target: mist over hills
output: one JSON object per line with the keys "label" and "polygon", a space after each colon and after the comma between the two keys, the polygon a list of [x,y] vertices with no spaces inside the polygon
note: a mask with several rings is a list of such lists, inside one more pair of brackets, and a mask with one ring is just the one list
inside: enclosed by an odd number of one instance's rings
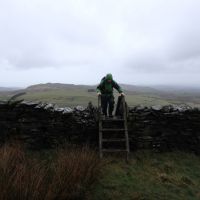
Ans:
{"label": "mist over hills", "polygon": [[94,86],[86,85],[79,85],[71,84],[55,83],[47,83],[43,84],[38,84],[29,86],[25,89],[30,90],[41,90],[45,89],[43,90],[48,89],[74,89],[79,88],[86,89],[91,88]]}
{"label": "mist over hills", "polygon": [[[26,88],[25,90],[34,91],[44,90],[61,89],[93,89],[95,90],[97,86],[98,85],[79,85],[71,84],[53,83],[45,83],[47,84],[42,84],[32,85]],[[128,91],[135,92],[152,93],[159,92],[158,90],[150,87],[144,86],[140,86],[125,84],[120,84],[123,90]]]}
{"label": "mist over hills", "polygon": [[200,93],[200,87],[198,86],[181,86],[173,85],[175,86],[163,85],[153,85],[152,88],[153,88],[160,91],[165,92],[175,92],[184,93],[182,92],[189,93]]}
{"label": "mist over hills", "polygon": [[14,87],[0,87],[0,92],[5,91],[13,91],[20,90],[22,88]]}
{"label": "mist over hills", "polygon": [[[97,104],[96,87],[98,85],[77,85],[73,84],[53,83],[46,83],[44,84],[38,84],[29,86],[23,89],[17,88],[2,88],[0,91],[0,100],[8,99],[14,95],[18,93],[26,92],[27,93],[19,97],[28,101],[37,101],[48,102],[57,104],[61,106],[72,106],[81,105],[86,106],[90,100],[95,105]],[[126,84],[120,84],[126,95],[126,100],[130,106],[140,105],[140,104],[149,106],[154,105],[180,104],[187,104],[191,106],[200,106],[200,89],[196,87],[192,88],[191,87],[165,86],[142,86]],[[117,97],[117,92],[115,92],[115,96]]]}
{"label": "mist over hills", "polygon": [[[173,85],[175,86],[163,85],[159,85],[143,86],[137,85],[125,84],[121,83],[120,86],[121,86],[123,90],[127,91],[143,93],[156,93],[177,92],[184,93],[182,92],[189,93],[200,93],[200,87],[196,86],[179,86]],[[0,87],[0,92],[5,91],[16,91],[20,90],[37,91],[47,90],[62,89],[96,89],[96,87],[97,85],[69,84],[61,83],[43,83],[39,84],[31,85],[25,88],[13,87]]]}

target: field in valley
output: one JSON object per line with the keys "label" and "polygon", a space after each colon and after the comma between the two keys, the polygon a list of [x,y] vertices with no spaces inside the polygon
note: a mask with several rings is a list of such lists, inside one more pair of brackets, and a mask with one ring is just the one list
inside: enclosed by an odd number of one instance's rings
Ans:
{"label": "field in valley", "polygon": [[[97,105],[97,98],[95,90],[96,86],[69,85],[71,84],[40,84],[38,85],[34,85],[22,90],[5,92],[7,91],[0,92],[0,100],[7,100],[15,94],[22,92],[26,92],[26,94],[19,97],[16,99],[23,99],[27,101],[35,101],[51,103],[56,104],[60,106],[73,107],[78,105],[87,106],[90,101],[95,105]],[[124,88],[124,92],[126,95],[126,100],[129,106],[143,105],[148,106],[157,105],[180,104],[187,104],[187,105],[200,107],[200,92],[198,91],[190,92],[192,91],[163,91],[150,88],[146,87],[132,86],[122,85],[122,88]],[[118,94],[115,92],[116,102]]]}

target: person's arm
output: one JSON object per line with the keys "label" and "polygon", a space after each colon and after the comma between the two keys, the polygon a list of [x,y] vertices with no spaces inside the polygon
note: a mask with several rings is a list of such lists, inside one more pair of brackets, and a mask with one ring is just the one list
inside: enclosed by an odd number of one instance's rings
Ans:
{"label": "person's arm", "polygon": [[117,82],[113,81],[113,86],[120,94],[124,92],[123,91],[121,87],[119,86]]}
{"label": "person's arm", "polygon": [[103,86],[103,82],[102,80],[98,86],[97,86],[96,90],[97,94],[101,94],[102,86]]}

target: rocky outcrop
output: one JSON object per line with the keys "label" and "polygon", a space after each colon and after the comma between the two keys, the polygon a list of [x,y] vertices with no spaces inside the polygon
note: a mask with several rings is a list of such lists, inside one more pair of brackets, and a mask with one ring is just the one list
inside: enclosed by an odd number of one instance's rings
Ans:
{"label": "rocky outcrop", "polygon": [[[98,127],[97,108],[89,104],[87,108],[85,108],[78,106],[73,109],[69,108],[60,108],[55,105],[49,104],[20,101],[15,102],[0,102],[0,141],[3,143],[10,139],[16,138],[22,141],[30,148],[39,149],[44,148],[55,147],[59,144],[65,142],[80,144],[87,144],[98,148]],[[200,149],[200,110],[197,108],[193,108],[186,106],[176,106],[170,105],[168,106],[158,106],[146,107],[140,106],[129,108],[129,115],[128,119],[130,144],[132,150],[140,148],[151,148],[157,151],[165,151],[177,149],[180,150],[187,150],[199,153]]]}

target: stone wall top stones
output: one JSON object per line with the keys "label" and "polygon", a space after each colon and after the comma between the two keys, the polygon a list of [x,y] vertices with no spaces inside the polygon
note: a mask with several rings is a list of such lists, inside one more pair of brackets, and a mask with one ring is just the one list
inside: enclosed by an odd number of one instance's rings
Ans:
{"label": "stone wall top stones", "polygon": [[[87,108],[80,106],[78,106],[72,109],[68,107],[62,108],[52,104],[18,101],[14,101],[12,102],[0,102],[0,139],[1,143],[13,138],[18,138],[32,148],[39,149],[49,147],[54,147],[64,141],[81,144],[88,144],[98,148],[98,117],[97,108],[90,103]],[[200,144],[200,108],[194,108],[184,105],[174,106],[176,105],[162,106],[157,105],[152,107],[140,106],[129,108],[129,113],[128,122],[130,143],[131,149],[144,148],[155,148],[160,151],[172,150],[175,149],[199,152]]]}

